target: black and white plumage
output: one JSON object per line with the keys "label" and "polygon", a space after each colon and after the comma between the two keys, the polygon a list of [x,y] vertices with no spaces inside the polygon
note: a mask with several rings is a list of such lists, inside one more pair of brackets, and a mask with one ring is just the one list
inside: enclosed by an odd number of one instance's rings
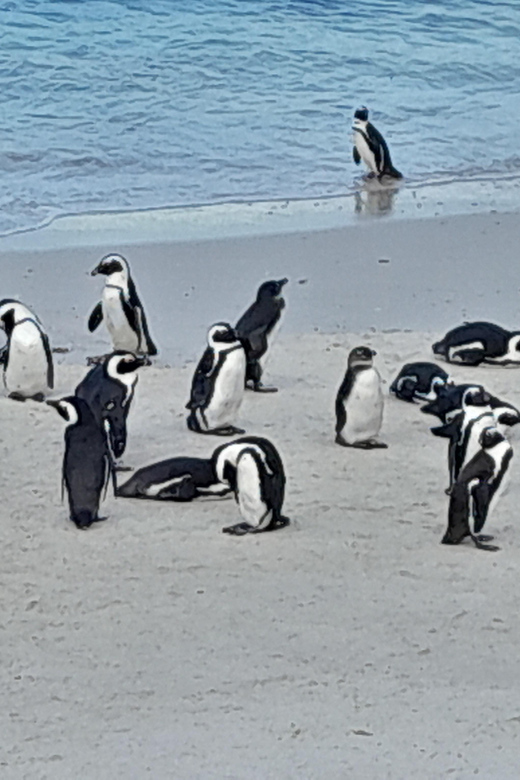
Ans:
{"label": "black and white plumage", "polygon": [[393,166],[387,144],[380,132],[368,121],[369,112],[365,106],[355,111],[353,125],[353,160],[358,165],[362,160],[369,169],[369,176],[376,177],[380,180],[385,176],[401,180],[402,174]]}
{"label": "black and white plumage", "polygon": [[448,373],[434,363],[428,362],[417,362],[404,365],[390,387],[390,391],[401,400],[413,403],[416,400],[425,400],[434,401],[437,397],[440,390],[451,382]]}
{"label": "black and white plumage", "polygon": [[464,397],[464,405],[462,410],[448,422],[439,426],[430,429],[434,435],[449,439],[448,459],[449,473],[449,487],[447,492],[451,491],[462,470],[480,448],[480,437],[483,431],[488,428],[496,428],[496,419],[489,404],[490,396],[482,387],[474,390],[468,390]]}
{"label": "black and white plumage", "polygon": [[287,526],[291,521],[282,514],[286,480],[282,460],[275,446],[268,440],[262,437],[248,436],[222,446],[214,454],[216,475],[219,481],[230,486],[234,493],[243,519],[241,523],[223,528],[223,532],[234,535],[271,531]]}
{"label": "black and white plumage", "polygon": [[76,388],[75,395],[87,401],[100,425],[107,424],[110,445],[115,458],[120,458],[123,454],[126,447],[127,437],[127,419],[138,379],[137,371],[140,367],[151,364],[147,356],[137,356],[132,353],[119,350],[110,355],[105,356],[103,360],[92,368]]}
{"label": "black and white plumage", "polygon": [[54,384],[54,371],[53,360],[48,338],[38,318],[28,307],[14,299],[2,299],[0,303],[0,327],[6,332],[7,344],[0,352],[0,361],[3,365],[3,378],[5,387],[10,398],[22,401],[30,398],[42,402]]}
{"label": "black and white plumage", "polygon": [[231,435],[244,433],[243,429],[237,428],[234,423],[244,396],[246,364],[246,357],[244,348],[235,331],[228,323],[217,323],[208,330],[208,345],[195,371],[192,382],[190,398],[186,408],[190,410],[187,420],[188,429],[198,433],[222,435]]}
{"label": "black and white plumage", "polygon": [[118,254],[111,254],[104,257],[90,274],[95,275],[100,274],[106,276],[106,280],[101,301],[95,306],[88,320],[88,328],[92,333],[104,321],[111,337],[113,350],[121,350],[153,356],[157,354],[157,349],[150,335],[144,310],[136,290],[126,259]]}
{"label": "black and white plumage", "polygon": [[214,458],[207,459],[179,456],[148,465],[137,470],[127,482],[117,488],[116,495],[121,497],[176,501],[187,502],[197,498],[224,496],[231,492],[232,488],[218,480],[216,475]]}
{"label": "black and white plumage", "polygon": [[[467,396],[479,391],[484,392],[483,386],[472,384],[453,384],[438,388],[436,398],[420,408],[422,412],[436,416],[444,423],[448,422],[460,413],[465,406]],[[492,410],[499,428],[502,432],[520,422],[520,412],[516,407],[486,391],[489,399],[488,404]]]}
{"label": "black and white plumage", "polygon": [[442,340],[433,344],[432,349],[435,355],[442,357],[448,362],[469,365],[478,365],[484,362],[499,365],[520,364],[520,332],[509,331],[496,324],[485,322],[476,322],[472,323],[466,323],[449,331]]}
{"label": "black and white plumage", "polygon": [[448,519],[448,528],[442,540],[443,544],[456,545],[461,543],[466,537],[470,537],[478,548],[492,551],[499,550],[496,546],[487,544],[494,537],[480,534],[492,505],[496,502],[499,492],[503,492],[509,467],[513,454],[512,446],[495,427],[491,426],[481,432],[479,440],[480,448],[468,463],[464,466],[451,490]]}
{"label": "black and white plumage", "polygon": [[384,402],[380,376],[373,364],[373,356],[377,353],[368,347],[361,346],[353,349],[349,354],[347,371],[336,396],[336,443],[346,447],[353,447],[365,449],[386,448],[386,444],[376,439],[382,425]]}
{"label": "black and white plumage", "polygon": [[280,322],[281,315],[285,305],[285,301],[281,295],[283,286],[289,281],[286,277],[282,279],[264,282],[258,289],[256,300],[239,319],[235,328],[238,337],[243,343],[247,357],[246,382],[255,392],[274,392],[277,388],[263,386],[261,379],[268,350],[273,342],[275,333]]}
{"label": "black and white plumage", "polygon": [[69,502],[70,518],[79,529],[86,529],[95,522],[105,519],[99,517],[98,512],[103,491],[106,491],[110,478],[114,479],[111,457],[105,430],[96,419],[87,402],[75,396],[69,396],[60,400],[47,401],[48,405],[54,407],[67,423],[65,434],[65,449],[62,470],[62,483],[66,488]]}

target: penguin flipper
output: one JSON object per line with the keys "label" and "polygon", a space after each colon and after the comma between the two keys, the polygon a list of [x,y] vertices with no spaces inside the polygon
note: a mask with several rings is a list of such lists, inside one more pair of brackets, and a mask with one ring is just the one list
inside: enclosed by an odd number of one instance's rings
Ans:
{"label": "penguin flipper", "polygon": [[186,406],[187,409],[193,409],[202,406],[208,397],[209,385],[209,376],[213,368],[214,358],[213,350],[208,347],[205,351],[197,366],[193,377],[191,389],[190,399]]}
{"label": "penguin flipper", "polygon": [[356,146],[354,146],[353,149],[353,158],[355,165],[359,165],[361,161],[361,157],[358,150]]}
{"label": "penguin flipper", "polygon": [[90,315],[88,322],[88,328],[90,332],[95,331],[100,324],[103,319],[103,314],[102,305],[100,301],[94,308]]}
{"label": "penguin flipper", "polygon": [[149,332],[147,321],[144,311],[141,306],[139,309],[141,329],[145,341],[147,354],[151,356],[155,356],[158,352],[157,348],[152,339]]}
{"label": "penguin flipper", "polygon": [[464,363],[463,364],[476,366],[485,360],[485,354],[483,350],[479,349],[466,349],[462,348],[453,353],[450,362]]}
{"label": "penguin flipper", "polygon": [[46,356],[47,362],[47,384],[50,390],[54,388],[54,367],[52,354],[50,346],[49,340],[46,334],[41,332],[42,341]]}

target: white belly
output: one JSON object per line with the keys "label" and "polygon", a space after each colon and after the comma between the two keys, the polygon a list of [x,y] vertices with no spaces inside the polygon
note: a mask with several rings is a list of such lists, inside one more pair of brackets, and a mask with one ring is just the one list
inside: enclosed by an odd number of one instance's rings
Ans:
{"label": "white belly", "polygon": [[48,369],[47,356],[43,344],[40,330],[33,322],[27,321],[15,326],[11,335],[9,347],[9,359],[4,374],[5,387],[9,393],[16,392],[28,397],[40,393],[46,394],[49,389],[47,381],[47,373]]}
{"label": "white belly", "polygon": [[261,482],[257,464],[253,456],[246,452],[240,456],[237,466],[237,498],[241,515],[247,523],[256,528],[264,526],[268,524],[272,515],[272,511],[264,503],[262,499],[260,486]]}
{"label": "white belly", "polygon": [[379,374],[375,369],[371,368],[359,372],[356,378],[350,394],[343,402],[347,418],[345,426],[341,432],[343,437],[348,444],[353,444],[376,437],[379,433],[382,423],[384,402]]}
{"label": "white belly", "polygon": [[120,295],[120,289],[115,287],[106,286],[103,291],[102,300],[103,315],[106,325],[112,340],[114,350],[124,350],[134,352],[138,351],[140,346],[138,337],[129,324],[121,304]]}
{"label": "white belly", "polygon": [[379,172],[376,163],[374,154],[370,149],[363,135],[358,132],[354,132],[354,139],[355,145],[360,156],[363,161],[371,171],[378,175]]}
{"label": "white belly", "polygon": [[237,415],[244,396],[246,361],[244,349],[240,348],[234,350],[227,355],[215,381],[213,395],[204,412],[210,429],[234,424]]}

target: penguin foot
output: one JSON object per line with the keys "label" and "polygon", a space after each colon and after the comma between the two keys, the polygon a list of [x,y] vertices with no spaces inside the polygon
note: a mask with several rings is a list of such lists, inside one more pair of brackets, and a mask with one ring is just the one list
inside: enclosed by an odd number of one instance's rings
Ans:
{"label": "penguin foot", "polygon": [[479,534],[474,536],[478,541],[483,542],[489,542],[493,540],[494,538],[495,537],[491,535]]}
{"label": "penguin foot", "polygon": [[131,466],[127,466],[121,462],[116,462],[114,465],[114,470],[117,472],[125,472],[132,471],[135,469]]}
{"label": "penguin foot", "polygon": [[476,547],[483,550],[488,551],[498,551],[501,549],[495,545],[485,544],[484,542],[485,540],[494,537],[486,537],[485,535],[477,536],[471,534],[471,537]]}
{"label": "penguin foot", "polygon": [[280,517],[270,523],[270,525],[264,531],[271,531],[278,530],[287,526],[290,525],[290,519],[284,516],[280,516]]}
{"label": "penguin foot", "polygon": [[247,523],[243,522],[232,526],[224,527],[221,532],[233,535],[242,536],[254,531],[254,527]]}
{"label": "penguin foot", "polygon": [[243,429],[233,426],[224,427],[207,431],[206,433],[216,435],[223,436],[227,436],[244,434],[246,431]]}
{"label": "penguin foot", "polygon": [[44,402],[45,398],[44,394],[42,393],[38,393],[30,397],[30,399],[37,402],[42,403]]}
{"label": "penguin foot", "polygon": [[348,446],[361,449],[369,449],[384,448],[388,448],[388,445],[386,443],[380,442],[374,439],[370,439],[365,441],[357,442]]}
{"label": "penguin foot", "polygon": [[264,393],[273,393],[278,392],[278,388],[270,386],[265,386],[261,383],[258,383],[248,387],[248,388],[255,392]]}
{"label": "penguin foot", "polygon": [[8,399],[15,400],[20,402],[24,402],[27,400],[26,397],[21,394],[17,392],[13,392],[8,395]]}

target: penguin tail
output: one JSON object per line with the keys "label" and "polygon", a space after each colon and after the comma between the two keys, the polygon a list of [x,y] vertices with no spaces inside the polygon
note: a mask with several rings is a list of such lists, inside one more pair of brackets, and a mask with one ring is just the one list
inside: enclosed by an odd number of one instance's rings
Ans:
{"label": "penguin tail", "polygon": [[380,179],[385,176],[388,176],[395,179],[402,179],[404,175],[393,166],[387,166],[380,175],[379,178]]}

